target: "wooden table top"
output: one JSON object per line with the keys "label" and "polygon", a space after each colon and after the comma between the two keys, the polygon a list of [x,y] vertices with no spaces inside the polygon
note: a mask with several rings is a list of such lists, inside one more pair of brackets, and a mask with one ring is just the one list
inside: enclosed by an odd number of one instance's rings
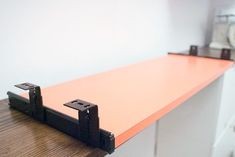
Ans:
{"label": "wooden table top", "polygon": [[8,104],[8,100],[0,100],[0,157],[11,156],[55,156],[57,157],[62,156],[93,157],[103,157],[106,153],[100,149],[88,147],[87,145],[59,131],[46,125],[39,122],[15,110],[9,108]]}

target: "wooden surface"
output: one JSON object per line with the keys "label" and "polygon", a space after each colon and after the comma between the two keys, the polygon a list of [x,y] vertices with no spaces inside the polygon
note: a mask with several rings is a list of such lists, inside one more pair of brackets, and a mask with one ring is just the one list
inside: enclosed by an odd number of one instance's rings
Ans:
{"label": "wooden surface", "polygon": [[43,105],[47,107],[77,119],[79,113],[75,110],[62,105],[76,99],[84,100],[98,105],[99,109],[100,127],[105,130],[112,132],[115,136],[115,146],[116,148],[159,119],[178,106],[205,87],[211,83],[220,76],[233,65],[233,62],[229,61],[187,56],[171,55],[165,55],[154,59],[145,61],[109,71],[86,77],[58,84],[50,87],[42,88]]}
{"label": "wooden surface", "polygon": [[58,157],[63,156],[70,157],[68,156],[85,157],[101,157],[105,156],[105,152],[104,152],[99,149],[89,147],[83,143],[69,136],[46,125],[34,120],[31,118],[19,112],[9,108],[7,100],[0,100],[0,156],[3,157],[7,156],[11,157],[20,156],[53,156]]}

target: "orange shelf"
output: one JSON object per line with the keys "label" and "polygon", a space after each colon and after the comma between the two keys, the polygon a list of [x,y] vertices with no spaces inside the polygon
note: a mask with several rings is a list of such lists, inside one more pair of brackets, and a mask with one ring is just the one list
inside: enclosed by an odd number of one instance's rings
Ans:
{"label": "orange shelf", "polygon": [[77,119],[78,115],[77,111],[67,107],[63,106],[63,104],[75,99],[81,99],[98,105],[99,109],[100,125],[101,128],[114,133],[115,137],[115,147],[119,146],[145,128],[178,106],[219,77],[228,69],[233,65],[233,62],[229,61],[187,56],[168,55],[155,59],[146,61],[110,71],[70,81],[42,89],[43,102],[44,106],[65,114]]}

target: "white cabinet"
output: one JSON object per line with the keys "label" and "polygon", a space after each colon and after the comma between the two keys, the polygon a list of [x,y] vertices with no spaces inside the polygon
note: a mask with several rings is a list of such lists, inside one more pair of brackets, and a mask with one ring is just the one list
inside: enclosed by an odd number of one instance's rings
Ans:
{"label": "white cabinet", "polygon": [[157,127],[157,123],[155,123],[146,128],[135,136],[117,148],[113,154],[105,156],[108,157],[154,157],[155,151],[155,130]]}
{"label": "white cabinet", "polygon": [[220,107],[223,78],[220,78],[201,91],[185,102],[180,106],[159,120],[158,124],[157,137],[157,149],[157,153],[156,157],[211,157],[211,151],[214,140],[215,139],[217,123],[218,113]]}
{"label": "white cabinet", "polygon": [[219,111],[218,121],[216,134],[216,138],[215,142],[221,135],[225,130],[229,124],[230,123],[232,122],[232,119],[235,115],[235,69],[233,68],[232,68],[225,73],[224,78],[224,82],[222,96],[221,103]]}
{"label": "white cabinet", "polygon": [[213,157],[235,157],[235,69],[233,68],[226,72],[224,79],[223,93],[219,112],[217,128],[216,133],[215,141],[213,145]]}
{"label": "white cabinet", "polygon": [[213,148],[213,157],[235,157],[235,118],[232,123],[227,127],[221,135],[221,136],[214,145]]}

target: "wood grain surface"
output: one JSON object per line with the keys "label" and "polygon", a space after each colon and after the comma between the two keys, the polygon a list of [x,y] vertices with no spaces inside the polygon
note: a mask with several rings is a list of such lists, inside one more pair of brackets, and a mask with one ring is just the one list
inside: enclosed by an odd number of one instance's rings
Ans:
{"label": "wood grain surface", "polygon": [[0,157],[31,156],[53,156],[57,157],[64,156],[68,157],[72,156],[81,157],[101,157],[105,156],[105,152],[101,150],[96,148],[92,148],[81,142],[57,130],[39,122],[19,112],[9,108],[8,104],[8,100],[0,100]]}

